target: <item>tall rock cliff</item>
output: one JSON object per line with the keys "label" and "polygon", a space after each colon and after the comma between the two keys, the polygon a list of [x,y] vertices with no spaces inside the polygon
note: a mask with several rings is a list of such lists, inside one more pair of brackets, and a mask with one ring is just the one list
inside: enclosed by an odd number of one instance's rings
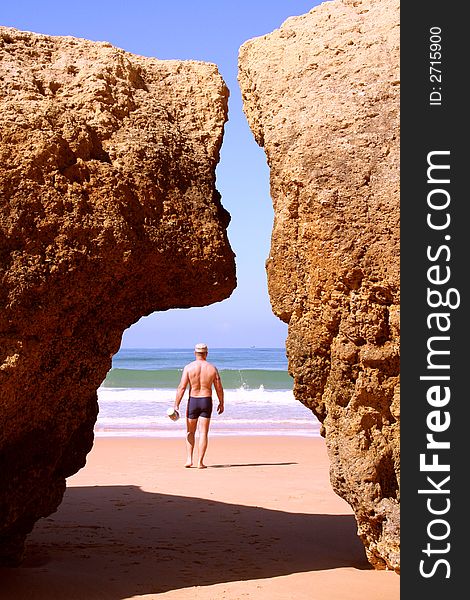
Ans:
{"label": "tall rock cliff", "polygon": [[111,357],[119,348],[123,330],[151,311],[210,304],[228,297],[236,285],[234,258],[225,233],[230,219],[215,188],[215,175],[227,112],[228,91],[215,66],[197,62],[163,61],[135,56],[109,45],[68,37],[52,37],[0,27],[0,306],[0,562],[14,563],[20,560],[24,539],[38,518],[52,513],[61,501],[67,477],[83,466],[93,442],[93,428],[98,409],[96,391],[111,366]]}
{"label": "tall rock cliff", "polygon": [[369,561],[377,568],[399,569],[399,139],[399,5],[397,0],[336,0],[322,4],[305,15],[289,19],[274,33],[245,42],[239,53],[239,79],[247,118],[258,143],[265,148],[271,175],[271,192],[275,214],[271,248],[267,264],[269,291],[274,313],[289,325],[287,345],[290,372],[294,378],[294,394],[320,418],[331,462],[330,476],[334,490],[352,506]]}

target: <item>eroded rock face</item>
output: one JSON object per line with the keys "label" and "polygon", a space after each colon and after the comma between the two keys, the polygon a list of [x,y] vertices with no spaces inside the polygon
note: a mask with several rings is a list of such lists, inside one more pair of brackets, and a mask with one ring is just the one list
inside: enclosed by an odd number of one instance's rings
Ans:
{"label": "eroded rock face", "polygon": [[315,413],[322,423],[331,462],[331,480],[334,490],[352,505],[369,560],[375,567],[399,570],[399,170],[399,3],[395,0],[339,0],[324,3],[307,14],[287,20],[279,30],[243,44],[239,57],[239,77],[247,118],[258,143],[264,147],[271,171],[271,192],[275,213],[271,250],[267,265],[270,296],[274,313],[289,325],[287,349],[295,396]]}
{"label": "eroded rock face", "polygon": [[155,310],[205,305],[227,298],[235,287],[234,257],[227,240],[228,213],[222,208],[214,177],[227,113],[228,91],[215,66],[197,62],[163,61],[131,55],[106,43],[45,36],[0,27],[0,186],[1,209],[0,216],[1,303],[0,324],[0,561],[14,563],[21,557],[24,538],[38,518],[50,514],[60,503],[65,486],[65,478],[81,468],[92,445],[97,408],[96,391],[111,366],[111,356],[119,349],[122,331],[141,317]]}

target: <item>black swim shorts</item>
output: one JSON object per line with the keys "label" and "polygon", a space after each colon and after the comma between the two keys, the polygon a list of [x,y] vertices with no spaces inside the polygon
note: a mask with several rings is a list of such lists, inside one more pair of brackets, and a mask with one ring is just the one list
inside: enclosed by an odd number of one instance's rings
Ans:
{"label": "black swim shorts", "polygon": [[190,396],[188,401],[187,412],[187,417],[190,419],[196,419],[200,417],[210,418],[212,413],[212,397],[194,397]]}

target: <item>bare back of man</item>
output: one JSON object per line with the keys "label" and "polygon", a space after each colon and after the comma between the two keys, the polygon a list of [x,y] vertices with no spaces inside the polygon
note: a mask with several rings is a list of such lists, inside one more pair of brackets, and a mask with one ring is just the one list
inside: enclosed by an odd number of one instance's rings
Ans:
{"label": "bare back of man", "polygon": [[187,449],[187,460],[184,467],[193,467],[193,455],[196,430],[199,422],[198,468],[205,468],[203,461],[207,447],[209,426],[212,413],[212,387],[215,388],[219,401],[217,411],[220,415],[224,410],[224,393],[221,380],[217,368],[206,360],[208,351],[204,344],[197,344],[195,349],[196,360],[185,366],[180,383],[177,389],[174,408],[178,409],[186,389],[189,385],[189,397],[186,417],[187,429],[186,443]]}
{"label": "bare back of man", "polygon": [[218,373],[216,368],[210,362],[199,360],[195,360],[186,366],[190,389],[190,395],[193,397],[212,397],[212,386],[215,382]]}

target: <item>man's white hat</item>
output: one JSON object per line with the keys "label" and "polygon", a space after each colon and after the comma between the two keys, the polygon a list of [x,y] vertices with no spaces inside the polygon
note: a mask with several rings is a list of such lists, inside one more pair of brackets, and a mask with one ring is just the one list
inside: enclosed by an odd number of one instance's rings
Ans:
{"label": "man's white hat", "polygon": [[195,345],[195,347],[194,351],[198,353],[206,353],[208,352],[208,348],[206,344],[204,343],[199,343]]}

